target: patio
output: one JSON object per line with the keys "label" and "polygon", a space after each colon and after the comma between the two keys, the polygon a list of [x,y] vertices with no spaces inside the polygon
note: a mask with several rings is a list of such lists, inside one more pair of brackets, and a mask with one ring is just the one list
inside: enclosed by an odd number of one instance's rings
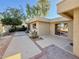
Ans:
{"label": "patio", "polygon": [[42,49],[42,53],[43,53],[41,57],[37,57],[37,56],[33,58],[30,59],[79,59],[79,58],[69,53],[58,47],[54,45],[52,45],[48,47]]}
{"label": "patio", "polygon": [[[31,39],[29,39],[29,38],[26,34],[25,32],[16,32],[15,34],[14,32],[13,39],[10,40],[12,40],[8,46],[7,51],[6,49],[4,56],[3,54],[3,59],[11,59],[8,57],[13,57],[15,55],[20,54],[19,59],[21,56],[21,59],[28,59],[35,56],[35,55],[39,55],[41,52],[41,50],[33,43]],[[15,57],[15,59],[16,59],[16,58]]]}
{"label": "patio", "polygon": [[71,42],[72,44],[72,40],[71,40],[66,37],[54,35],[45,35],[41,36],[43,38],[43,40],[39,40],[35,42],[42,48],[45,48],[51,45],[55,45],[62,49],[63,49],[69,53],[73,54],[73,46],[70,45]]}
{"label": "patio", "polygon": [[11,40],[12,36],[10,35],[8,36],[6,36],[0,37],[0,59],[1,59],[5,52]]}
{"label": "patio", "polygon": [[[71,42],[71,41],[69,41],[67,42],[67,40],[64,40],[65,42],[63,42],[63,38],[62,37],[57,37],[57,36],[50,36],[50,35],[47,36],[46,34],[45,36],[42,36],[43,40],[39,40],[35,42],[35,41],[34,42],[28,36],[25,32],[16,32],[16,33],[14,33],[13,38],[11,38],[11,41],[10,44],[8,46],[7,50],[5,51],[5,53],[3,54],[3,58],[2,59],[10,59],[16,56],[18,56],[18,58],[17,59],[60,59],[63,58],[63,59],[79,59],[79,58],[71,54],[61,48],[60,46],[64,47],[67,46],[67,43]],[[62,43],[59,42],[62,41]],[[53,39],[51,39],[52,37]],[[49,39],[48,41],[47,39]],[[58,46],[58,44],[60,45]],[[64,43],[65,45],[63,45]],[[45,38],[47,38],[45,39]],[[54,39],[56,39],[54,40]],[[57,40],[58,39],[58,41]],[[59,40],[61,40],[59,41]],[[66,42],[66,44],[65,43]],[[57,43],[55,44],[55,43]],[[50,39],[49,38],[50,38]],[[62,39],[61,38],[62,38]],[[66,38],[65,38],[66,39]],[[55,41],[56,40],[56,41]],[[14,58],[15,59],[15,58]]]}

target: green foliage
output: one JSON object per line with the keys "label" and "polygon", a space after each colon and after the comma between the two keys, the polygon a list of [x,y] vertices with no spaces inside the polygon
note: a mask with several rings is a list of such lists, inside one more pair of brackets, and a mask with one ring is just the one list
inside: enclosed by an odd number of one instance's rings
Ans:
{"label": "green foliage", "polygon": [[5,25],[16,25],[14,26],[18,25],[21,25],[22,23],[22,21],[16,18],[3,18],[5,19],[1,19],[2,24]]}
{"label": "green foliage", "polygon": [[28,18],[30,18],[40,16],[46,16],[47,15],[50,8],[50,4],[48,0],[38,0],[37,4],[32,6],[29,6],[31,5],[27,3],[26,7],[27,17]]}
{"label": "green foliage", "polygon": [[9,18],[7,17],[13,18],[17,18],[22,19],[23,13],[20,9],[14,8],[7,8],[9,9],[5,9],[7,10],[5,11],[1,14],[5,17],[3,18]]}
{"label": "green foliage", "polygon": [[1,19],[2,24],[5,25],[21,25],[22,23],[22,19],[24,18],[23,11],[22,13],[20,9],[12,8],[8,8],[7,10],[2,13],[2,14],[4,18],[5,19]]}
{"label": "green foliage", "polygon": [[38,4],[37,5],[39,6],[40,10],[41,16],[46,16],[47,15],[50,8],[50,5],[49,0],[38,0]]}
{"label": "green foliage", "polygon": [[26,7],[27,9],[26,10],[27,14],[27,18],[29,18],[33,15],[30,13],[32,13],[30,5],[27,3]]}

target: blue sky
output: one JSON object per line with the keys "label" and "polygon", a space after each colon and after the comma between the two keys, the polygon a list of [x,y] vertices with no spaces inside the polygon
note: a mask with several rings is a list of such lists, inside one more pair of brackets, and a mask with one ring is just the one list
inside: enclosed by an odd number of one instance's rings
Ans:
{"label": "blue sky", "polygon": [[[25,12],[27,0],[0,0],[0,12],[2,12],[6,10],[6,9],[10,7],[15,8],[21,8],[19,7],[23,8],[24,13]],[[48,16],[45,17],[50,18],[55,18],[60,16],[57,14],[57,9],[56,4],[60,1],[58,0],[49,0],[50,2],[51,7],[49,11]],[[29,0],[30,4],[33,5],[37,3],[37,0]]]}

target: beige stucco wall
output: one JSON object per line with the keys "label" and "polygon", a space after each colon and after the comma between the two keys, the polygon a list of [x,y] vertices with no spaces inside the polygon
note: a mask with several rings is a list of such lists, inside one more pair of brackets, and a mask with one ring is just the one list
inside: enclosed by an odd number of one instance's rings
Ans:
{"label": "beige stucco wall", "polygon": [[55,23],[50,23],[50,33],[51,35],[55,35]]}
{"label": "beige stucco wall", "polygon": [[57,5],[58,9],[58,13],[60,13],[68,11],[73,9],[79,7],[79,0],[72,0],[74,1],[70,0],[64,0],[62,1]]}
{"label": "beige stucco wall", "polygon": [[41,35],[50,34],[50,23],[44,22],[38,22],[38,34]]}
{"label": "beige stucco wall", "polygon": [[31,23],[30,26],[30,31],[34,30],[33,29],[32,25],[33,27],[33,23]]}
{"label": "beige stucco wall", "polygon": [[32,22],[30,25],[30,31],[33,31],[33,24],[37,23],[36,24],[36,29],[39,36],[47,34],[50,34],[50,23],[45,22],[41,22],[37,21],[36,22]]}
{"label": "beige stucco wall", "polygon": [[[54,21],[50,22],[38,21],[33,21],[35,22],[31,22],[30,25],[30,31],[33,31],[33,24],[37,23],[36,24],[36,27],[38,35],[43,35],[48,34],[55,35],[55,24],[62,23],[63,22],[64,23],[68,23],[68,21],[55,21],[53,22]],[[71,32],[72,28],[72,24],[69,22],[69,26],[70,26],[69,29],[70,30],[69,33],[69,37],[71,40],[72,36],[72,30]],[[62,20],[62,18],[60,19]],[[58,19],[58,18],[57,17],[57,19]],[[63,18],[63,20],[64,20],[64,19]],[[70,24],[71,24],[71,25],[70,25]]]}
{"label": "beige stucco wall", "polygon": [[[68,15],[63,12],[71,13],[72,16],[73,18],[72,19],[73,19],[73,23],[71,21],[69,27],[70,30],[69,30],[70,33],[69,34],[70,37],[73,39],[73,52],[74,54],[79,57],[79,0],[74,0],[72,1],[72,0],[65,0],[61,2],[58,4],[58,13],[60,13],[60,14],[65,14],[65,15],[70,17],[70,15]],[[71,11],[70,11],[71,10]],[[71,13],[72,12],[72,13]],[[73,24],[73,25],[72,25]]]}
{"label": "beige stucco wall", "polygon": [[68,35],[69,39],[73,40],[73,20],[72,20],[68,22]]}
{"label": "beige stucco wall", "polygon": [[30,31],[34,30],[33,29],[33,24],[34,24],[38,22],[34,22],[30,23]]}
{"label": "beige stucco wall", "polygon": [[74,10],[74,14],[73,27],[74,27],[73,30],[73,44],[74,42],[73,50],[74,54],[79,57],[79,8],[78,8]]}

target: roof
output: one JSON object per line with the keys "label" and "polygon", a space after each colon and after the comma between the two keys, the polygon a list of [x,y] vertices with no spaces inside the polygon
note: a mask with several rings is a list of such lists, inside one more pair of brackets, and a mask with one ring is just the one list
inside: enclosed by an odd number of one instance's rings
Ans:
{"label": "roof", "polygon": [[71,20],[64,17],[59,17],[57,18],[51,19],[50,23],[51,22],[64,22],[69,21]]}
{"label": "roof", "polygon": [[46,22],[50,22],[50,19],[45,18],[41,17],[35,17],[37,18],[33,18],[28,21],[29,23],[37,21]]}
{"label": "roof", "polygon": [[28,21],[29,23],[37,21],[46,22],[64,22],[69,21],[71,20],[63,17],[60,17],[51,19],[40,17],[35,17],[37,18],[33,18]]}

